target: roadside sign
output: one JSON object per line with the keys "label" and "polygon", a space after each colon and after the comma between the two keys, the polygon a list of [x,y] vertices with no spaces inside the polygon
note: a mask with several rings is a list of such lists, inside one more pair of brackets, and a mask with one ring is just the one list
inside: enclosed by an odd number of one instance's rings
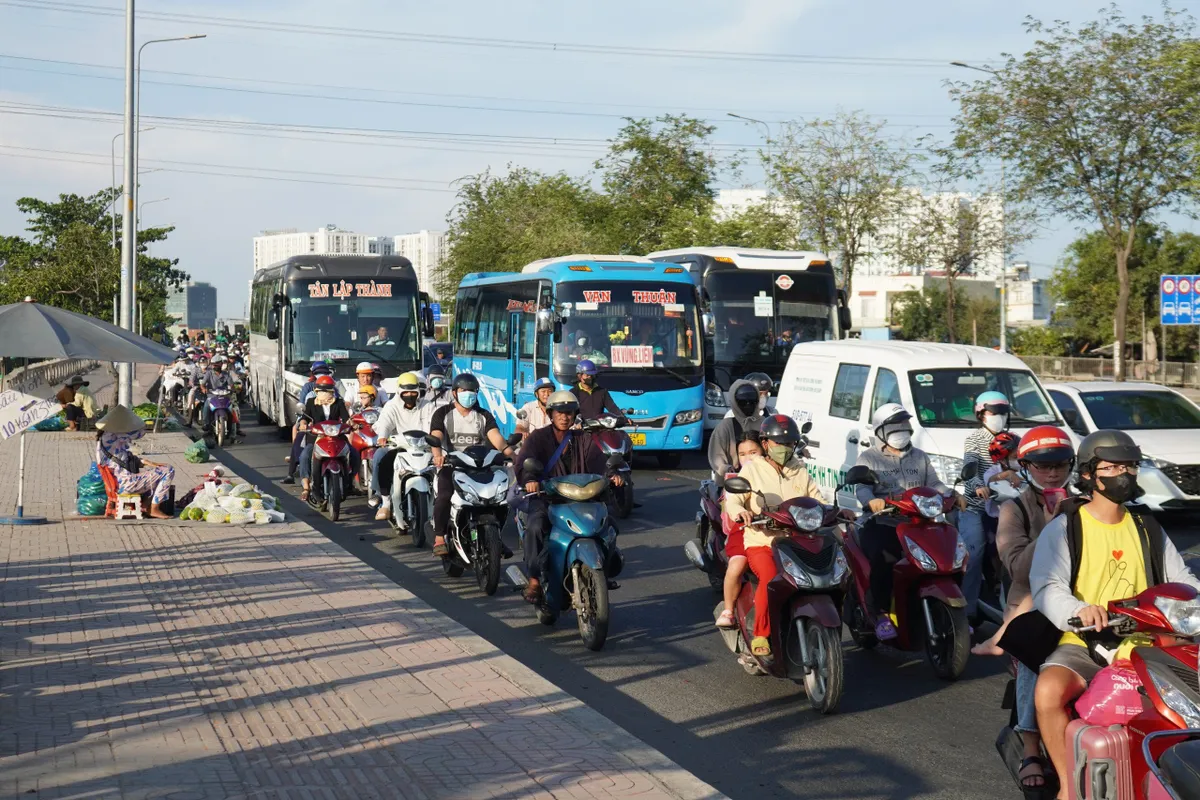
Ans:
{"label": "roadside sign", "polygon": [[1197,285],[1200,275],[1163,275],[1160,279],[1160,317],[1162,325],[1200,325],[1200,310],[1196,306],[1200,299],[1200,289]]}
{"label": "roadside sign", "polygon": [[0,392],[0,439],[7,439],[29,428],[61,410],[62,406],[54,399],[42,399],[13,390]]}
{"label": "roadside sign", "polygon": [[436,302],[431,303],[431,308],[433,316],[435,322],[441,321],[441,310],[440,303]]}
{"label": "roadside sign", "polygon": [[1162,325],[1177,325],[1177,284],[1175,276],[1163,275],[1160,280],[1160,317]]}
{"label": "roadside sign", "polygon": [[1184,325],[1190,325],[1195,323],[1194,304],[1194,276],[1179,276],[1177,283],[1177,324]]}

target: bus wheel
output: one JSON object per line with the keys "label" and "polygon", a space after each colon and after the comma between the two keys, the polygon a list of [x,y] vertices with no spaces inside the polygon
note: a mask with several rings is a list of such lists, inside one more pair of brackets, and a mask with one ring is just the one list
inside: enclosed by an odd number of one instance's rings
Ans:
{"label": "bus wheel", "polygon": [[682,454],[678,452],[664,452],[657,455],[659,464],[662,469],[676,469],[681,465]]}

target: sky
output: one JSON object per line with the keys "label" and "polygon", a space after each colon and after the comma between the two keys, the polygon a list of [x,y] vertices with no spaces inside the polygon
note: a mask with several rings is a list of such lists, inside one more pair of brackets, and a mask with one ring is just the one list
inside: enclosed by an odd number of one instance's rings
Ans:
{"label": "sky", "polygon": [[[763,144],[763,127],[726,116],[730,111],[775,124],[860,110],[884,120],[896,138],[948,137],[954,111],[944,81],[972,77],[948,62],[997,63],[1004,52],[1022,53],[1031,41],[1021,25],[1027,15],[1081,22],[1097,16],[1099,0],[910,0],[610,0],[606,2],[333,0],[138,0],[137,41],[202,34],[206,39],[148,45],[142,59],[142,129],[140,201],[145,202],[143,224],[177,226],[151,253],[179,258],[182,269],[217,286],[220,316],[243,317],[252,270],[252,237],[267,229],[314,230],[327,224],[380,236],[443,228],[455,197],[455,180],[511,164],[584,175],[626,118],[686,112],[716,124],[715,142],[755,150]],[[124,4],[114,0],[0,0],[0,234],[22,234],[26,222],[13,203],[18,197],[93,193],[112,183],[112,138],[123,130]],[[1051,219],[1018,257],[1046,276],[1079,230],[1073,222]],[[762,174],[753,164],[721,186],[757,185]],[[1130,17],[1158,11],[1156,1],[1121,3]],[[744,58],[730,53],[785,54],[791,58]],[[698,51],[702,57],[681,57],[662,50]],[[862,57],[867,62],[841,63],[829,57]],[[1175,229],[1195,229],[1183,220],[1171,220]]]}

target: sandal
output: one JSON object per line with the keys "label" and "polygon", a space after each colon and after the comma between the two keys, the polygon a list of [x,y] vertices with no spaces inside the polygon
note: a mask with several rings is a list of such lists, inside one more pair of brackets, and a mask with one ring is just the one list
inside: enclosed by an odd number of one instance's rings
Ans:
{"label": "sandal", "polygon": [[732,612],[729,609],[723,610],[715,622],[716,627],[723,629],[732,629],[736,627],[736,624]]}
{"label": "sandal", "polygon": [[434,557],[447,557],[449,553],[448,547],[444,541],[442,543],[434,545],[433,550]]}
{"label": "sandal", "polygon": [[[1023,791],[1032,792],[1037,792],[1045,789],[1047,785],[1045,771],[1047,766],[1045,759],[1039,756],[1033,756],[1022,759],[1019,774],[1019,782]],[[1038,773],[1023,774],[1028,767],[1037,766]]]}
{"label": "sandal", "polygon": [[527,602],[533,604],[537,604],[541,602],[542,596],[542,590],[539,582],[535,581],[530,581],[523,593],[523,599]]}
{"label": "sandal", "polygon": [[762,658],[771,656],[771,648],[768,638],[759,636],[753,639],[751,643],[751,651],[753,655]]}
{"label": "sandal", "polygon": [[307,502],[309,498],[309,490],[302,490],[301,495],[300,493],[300,498],[303,502]]}

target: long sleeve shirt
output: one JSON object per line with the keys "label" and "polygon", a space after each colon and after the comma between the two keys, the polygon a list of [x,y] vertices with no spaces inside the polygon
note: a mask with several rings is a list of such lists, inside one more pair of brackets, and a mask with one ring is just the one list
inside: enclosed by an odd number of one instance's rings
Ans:
{"label": "long sleeve shirt", "polygon": [[995,437],[987,428],[980,427],[968,435],[964,443],[964,467],[972,463],[976,465],[976,475],[963,483],[963,492],[967,499],[968,511],[979,513],[984,512],[987,500],[979,498],[975,493],[978,488],[986,486],[985,479],[985,473],[993,464],[989,448]]}
{"label": "long sleeve shirt", "polygon": [[[788,500],[800,497],[809,497],[824,501],[818,485],[810,478],[802,460],[793,458],[779,470],[767,458],[758,458],[742,466],[739,476],[748,480],[752,488],[765,496],[766,503],[774,507]],[[763,499],[755,494],[738,495],[726,494],[725,511],[731,518],[744,509],[756,515],[763,511]],[[757,526],[748,525],[745,529],[744,540],[746,548],[770,546],[774,536]]]}
{"label": "long sleeve shirt", "polygon": [[[558,460],[544,477],[560,477],[565,475],[590,473],[603,475],[607,473],[606,458],[591,434],[580,431],[567,431],[571,439]],[[522,467],[527,459],[532,458],[548,466],[561,441],[553,427],[547,426],[536,430],[529,434],[519,452],[514,467],[514,472],[518,477],[522,477]]]}
{"label": "long sleeve shirt", "polygon": [[[1025,488],[1018,498],[1003,503],[1000,508],[997,526],[996,544],[999,556],[1011,581],[1011,586],[1007,594],[1008,607],[1015,607],[1030,595],[1030,572],[1035,550],[1036,541],[1046,524],[1046,509],[1035,497],[1033,488]],[[1017,504],[1023,506],[1026,514],[1023,518]],[[1028,527],[1022,520],[1028,519]]]}
{"label": "long sleeve shirt", "polygon": [[859,485],[856,489],[856,497],[864,509],[871,500],[896,496],[911,488],[925,486],[933,489],[944,495],[948,495],[950,490],[937,475],[925,451],[914,447],[898,455],[884,451],[882,443],[875,442],[869,449],[860,452],[856,464],[869,467],[875,473],[880,481],[874,485]]}
{"label": "long sleeve shirt", "polygon": [[419,430],[426,433],[430,431],[431,420],[434,409],[426,403],[419,403],[412,409],[406,408],[398,396],[388,402],[384,407],[377,422],[372,426],[377,436],[381,437],[399,434],[412,430]]}

